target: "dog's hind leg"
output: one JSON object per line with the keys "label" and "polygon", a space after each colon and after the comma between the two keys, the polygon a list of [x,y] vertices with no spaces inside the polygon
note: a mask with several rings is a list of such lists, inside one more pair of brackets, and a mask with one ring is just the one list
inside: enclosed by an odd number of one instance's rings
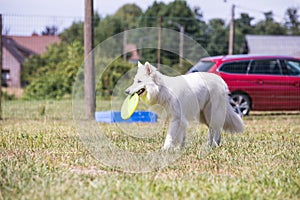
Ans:
{"label": "dog's hind leg", "polygon": [[208,135],[208,145],[211,146],[215,146],[213,145],[220,146],[221,140],[221,129],[217,129],[209,128]]}
{"label": "dog's hind leg", "polygon": [[213,139],[215,143],[216,146],[220,146],[221,142],[221,129],[219,129],[215,131],[214,135],[214,139]]}
{"label": "dog's hind leg", "polygon": [[211,146],[220,146],[221,140],[221,131],[224,124],[226,112],[226,110],[224,107],[224,103],[226,99],[222,95],[218,95],[221,97],[217,98],[221,100],[215,101],[216,100],[211,101],[205,109],[204,112],[206,113],[204,114],[208,127],[209,127],[208,144]]}
{"label": "dog's hind leg", "polygon": [[213,143],[214,133],[213,129],[209,128],[208,135],[208,141],[207,142],[209,146],[212,146]]}

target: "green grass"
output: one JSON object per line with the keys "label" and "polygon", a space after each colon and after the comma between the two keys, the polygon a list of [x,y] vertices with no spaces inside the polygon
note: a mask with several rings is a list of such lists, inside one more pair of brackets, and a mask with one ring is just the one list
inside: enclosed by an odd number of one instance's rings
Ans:
{"label": "green grass", "polygon": [[[181,157],[165,168],[148,173],[127,173],[104,166],[91,155],[86,146],[79,140],[72,114],[72,105],[70,101],[39,101],[35,102],[13,101],[3,102],[3,114],[4,120],[0,121],[0,198],[7,199],[299,199],[300,193],[300,114],[287,115],[283,114],[278,115],[255,113],[244,119],[246,126],[246,133],[237,135],[223,134],[222,146],[214,149],[207,148],[203,151],[203,143],[206,138],[206,128],[201,126],[199,133],[192,145],[188,146]],[[150,152],[160,148],[163,144],[164,137],[162,132],[155,140],[149,138],[140,140],[114,132],[114,126],[101,124],[107,136],[122,149],[133,151]],[[146,130],[149,125],[144,125]]]}

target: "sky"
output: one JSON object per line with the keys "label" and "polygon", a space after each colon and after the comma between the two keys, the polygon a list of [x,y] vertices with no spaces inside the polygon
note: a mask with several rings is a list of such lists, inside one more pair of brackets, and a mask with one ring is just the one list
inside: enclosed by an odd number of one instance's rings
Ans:
{"label": "sky", "polygon": [[[54,25],[58,26],[60,31],[69,26],[74,21],[82,20],[84,15],[84,0],[53,0],[49,1],[37,0],[0,0],[0,11],[3,15],[4,32],[13,35],[29,35],[33,32],[37,32],[39,33],[44,30],[45,26]],[[229,22],[231,14],[231,8],[232,4],[236,4],[235,17],[239,17],[241,13],[245,12],[255,18],[254,22],[264,19],[263,12],[273,11],[274,19],[279,22],[283,22],[285,11],[290,7],[296,7],[300,9],[300,0],[186,0],[188,5],[192,8],[196,7],[200,7],[203,13],[205,22],[213,18],[221,18],[228,22]],[[121,6],[127,3],[134,3],[140,7],[144,11],[153,4],[154,0],[94,0],[94,9],[103,17],[114,14]],[[157,2],[163,2],[167,4],[173,0],[157,0]]]}

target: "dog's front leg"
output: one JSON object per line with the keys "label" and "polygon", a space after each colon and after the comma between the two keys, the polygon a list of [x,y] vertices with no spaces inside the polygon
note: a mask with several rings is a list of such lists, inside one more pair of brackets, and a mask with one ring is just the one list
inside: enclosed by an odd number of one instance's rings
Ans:
{"label": "dog's front leg", "polygon": [[169,126],[163,149],[164,150],[168,150],[171,148],[173,148],[178,146],[183,147],[185,142],[185,133],[187,124],[182,121],[184,120],[178,119],[174,119],[169,122]]}

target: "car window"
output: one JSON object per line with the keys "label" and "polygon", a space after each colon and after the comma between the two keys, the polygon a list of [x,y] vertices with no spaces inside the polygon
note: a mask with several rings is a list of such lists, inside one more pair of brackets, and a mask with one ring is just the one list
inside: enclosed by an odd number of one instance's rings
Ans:
{"label": "car window", "polygon": [[294,60],[284,60],[284,62],[285,70],[284,70],[287,75],[294,76],[300,76],[300,61]]}
{"label": "car window", "polygon": [[247,72],[248,66],[250,61],[237,61],[239,62],[226,63],[221,66],[219,71],[225,72],[227,73],[242,74],[246,74]]}
{"label": "car window", "polygon": [[251,64],[250,71],[249,69],[249,74],[258,74],[275,75],[282,75],[281,68],[278,61],[275,59],[271,59],[273,60],[253,60]]}
{"label": "car window", "polygon": [[199,72],[205,72],[209,71],[209,69],[216,63],[209,61],[201,61],[199,62],[188,71],[188,73]]}

